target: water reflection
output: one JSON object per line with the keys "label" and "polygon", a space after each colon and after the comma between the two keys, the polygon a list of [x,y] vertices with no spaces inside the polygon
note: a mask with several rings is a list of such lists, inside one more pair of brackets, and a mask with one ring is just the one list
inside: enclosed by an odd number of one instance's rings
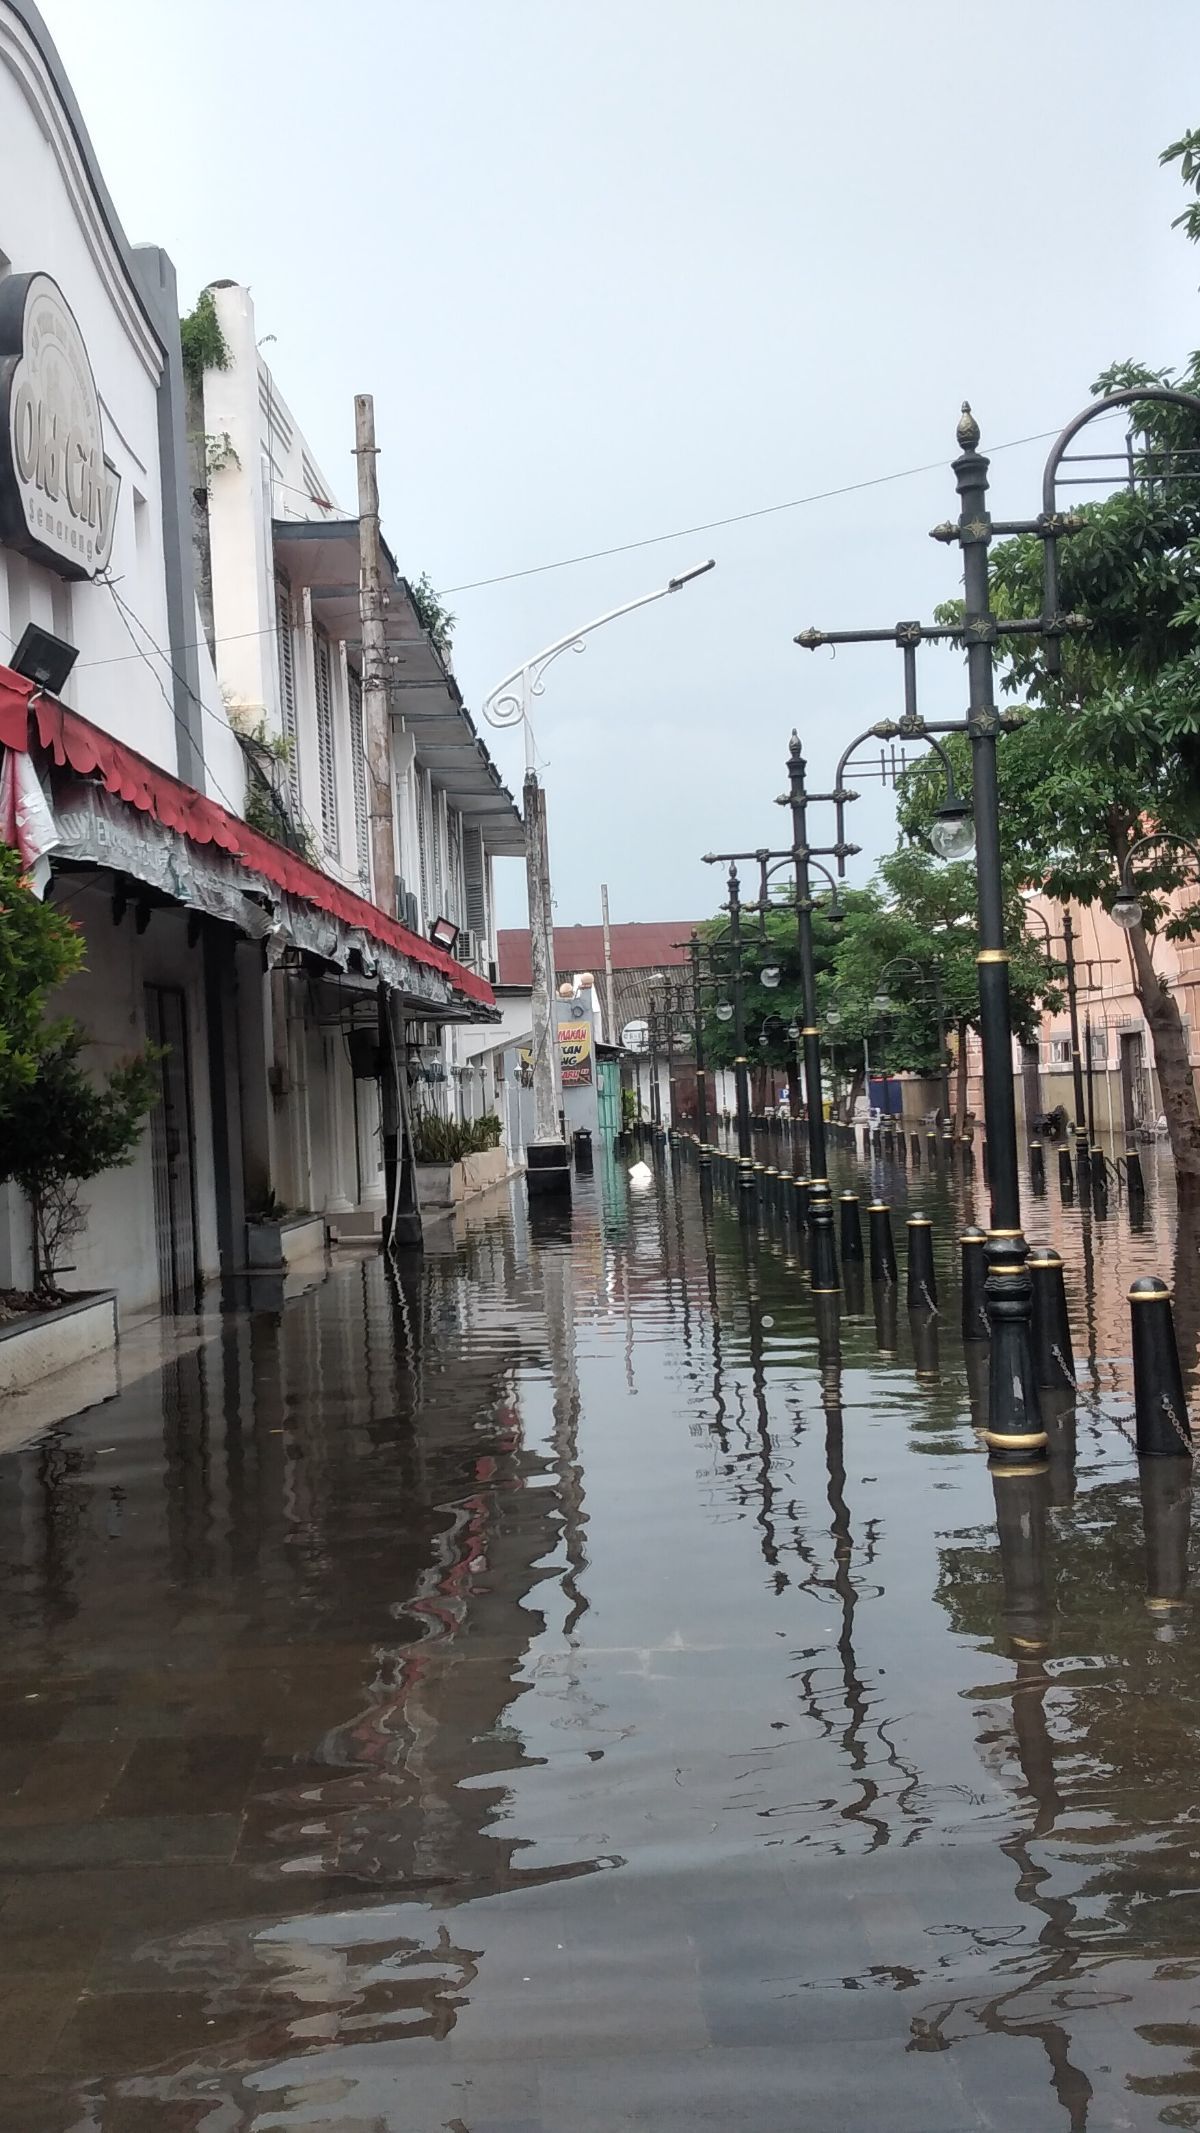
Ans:
{"label": "water reflection", "polygon": [[931,1214],[941,1309],[898,1326],[894,1286],[813,1299],[793,1225],[781,1218],[752,1231],[673,1154],[640,1193],[607,1157],[567,1211],[512,1205],[466,1218],[420,1261],[351,1263],[283,1311],[213,1321],[198,1347],[0,1467],[0,1895],[0,1988],[21,1996],[0,2123],[20,2132],[407,2133],[424,2126],[565,2133],[671,2123],[772,2132],[795,2124],[798,2093],[813,2122],[1047,2128],[1190,2122],[1200,2048],[1192,2006],[1200,1956],[1194,1796],[1198,1697],[1189,1577],[1191,1464],[1165,1459],[1139,1473],[1125,1437],[1129,1275],[1175,1257],[1184,1368],[1197,1370],[1193,1228],[1173,1239],[1162,1181],[1150,1178],[1143,1229],[1051,1197],[1082,1372],[1078,1399],[1048,1400],[1046,1471],[990,1477],[971,1425],[983,1419],[987,1347],[958,1340],[958,1233],[983,1207],[982,1183],[953,1164],[856,1163],[895,1211]]}

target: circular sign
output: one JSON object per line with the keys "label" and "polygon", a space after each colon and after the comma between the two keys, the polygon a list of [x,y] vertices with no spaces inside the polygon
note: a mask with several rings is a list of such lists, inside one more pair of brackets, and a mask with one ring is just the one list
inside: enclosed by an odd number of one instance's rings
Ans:
{"label": "circular sign", "polygon": [[624,1050],[638,1052],[646,1051],[649,1046],[649,1025],[645,1019],[634,1019],[625,1025],[621,1033],[621,1043]]}

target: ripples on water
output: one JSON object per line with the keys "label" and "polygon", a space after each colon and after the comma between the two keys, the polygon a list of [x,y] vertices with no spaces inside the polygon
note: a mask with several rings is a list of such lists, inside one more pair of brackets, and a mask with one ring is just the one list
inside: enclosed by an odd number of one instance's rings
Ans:
{"label": "ripples on water", "polygon": [[1195,1242],[1154,1177],[1143,1225],[1033,1199],[1027,1228],[1064,1252],[1080,1382],[1077,1410],[1055,1412],[1050,1476],[992,1481],[976,1441],[980,1360],[958,1341],[955,1234],[981,1208],[969,1180],[845,1165],[849,1180],[936,1217],[941,1317],[910,1322],[902,1301],[850,1286],[841,1314],[817,1313],[788,1237],[747,1241],[724,1205],[705,1214],[690,1171],[634,1193],[616,1164],[579,1187],[573,1217],[530,1228],[522,1197],[483,1206],[395,1286],[375,1259],[343,1265],[280,1316],[213,1319],[195,1349],[1,1465],[0,2124],[14,2133],[606,2133],[615,2128],[1082,2128],[1200,2125],[1200,1899],[1195,1634],[1186,1588],[1191,1472],[1167,1461],[1140,1480],[1129,1444],[1127,1285],[1137,1271],[1175,1275],[1186,1366],[1196,1369]]}

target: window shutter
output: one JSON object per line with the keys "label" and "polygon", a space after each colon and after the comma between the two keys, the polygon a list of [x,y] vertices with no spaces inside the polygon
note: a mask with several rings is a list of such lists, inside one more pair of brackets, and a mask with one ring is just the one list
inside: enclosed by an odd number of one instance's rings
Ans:
{"label": "window shutter", "polygon": [[482,834],[481,830],[465,827],[463,833],[463,865],[465,900],[465,922],[468,930],[481,942],[487,934],[486,914],[485,869]]}
{"label": "window shutter", "polygon": [[314,657],[321,825],[323,840],[328,851],[337,853],[338,837],[330,643],[322,634],[314,633]]}
{"label": "window shutter", "polygon": [[286,579],[276,578],[276,628],[282,723],[282,735],[288,746],[287,779],[292,800],[295,806],[299,806],[299,770],[293,632],[293,609],[290,589]]}
{"label": "window shutter", "polygon": [[447,914],[458,926],[466,923],[462,907],[463,898],[462,879],[462,828],[461,817],[456,812],[447,810],[447,847],[448,869],[447,894]]}
{"label": "window shutter", "polygon": [[430,891],[428,789],[424,774],[418,771],[416,779],[417,816],[421,902],[424,923],[428,926],[437,915],[430,907]]}
{"label": "window shutter", "polygon": [[370,842],[361,678],[350,668],[348,675],[351,751],[353,771],[353,790],[359,877],[369,895],[370,887]]}

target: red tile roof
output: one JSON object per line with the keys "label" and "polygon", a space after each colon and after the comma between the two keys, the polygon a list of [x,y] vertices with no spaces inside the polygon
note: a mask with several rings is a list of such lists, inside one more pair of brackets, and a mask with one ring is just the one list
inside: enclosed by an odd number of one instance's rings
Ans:
{"label": "red tile roof", "polygon": [[[660,969],[685,963],[688,958],[685,944],[698,920],[682,920],[675,922],[643,922],[613,925],[610,929],[613,971]],[[603,927],[575,925],[554,928],[556,975],[573,974],[590,969],[600,978],[604,970]],[[526,988],[531,982],[529,929],[505,929],[498,932],[499,984]]]}

